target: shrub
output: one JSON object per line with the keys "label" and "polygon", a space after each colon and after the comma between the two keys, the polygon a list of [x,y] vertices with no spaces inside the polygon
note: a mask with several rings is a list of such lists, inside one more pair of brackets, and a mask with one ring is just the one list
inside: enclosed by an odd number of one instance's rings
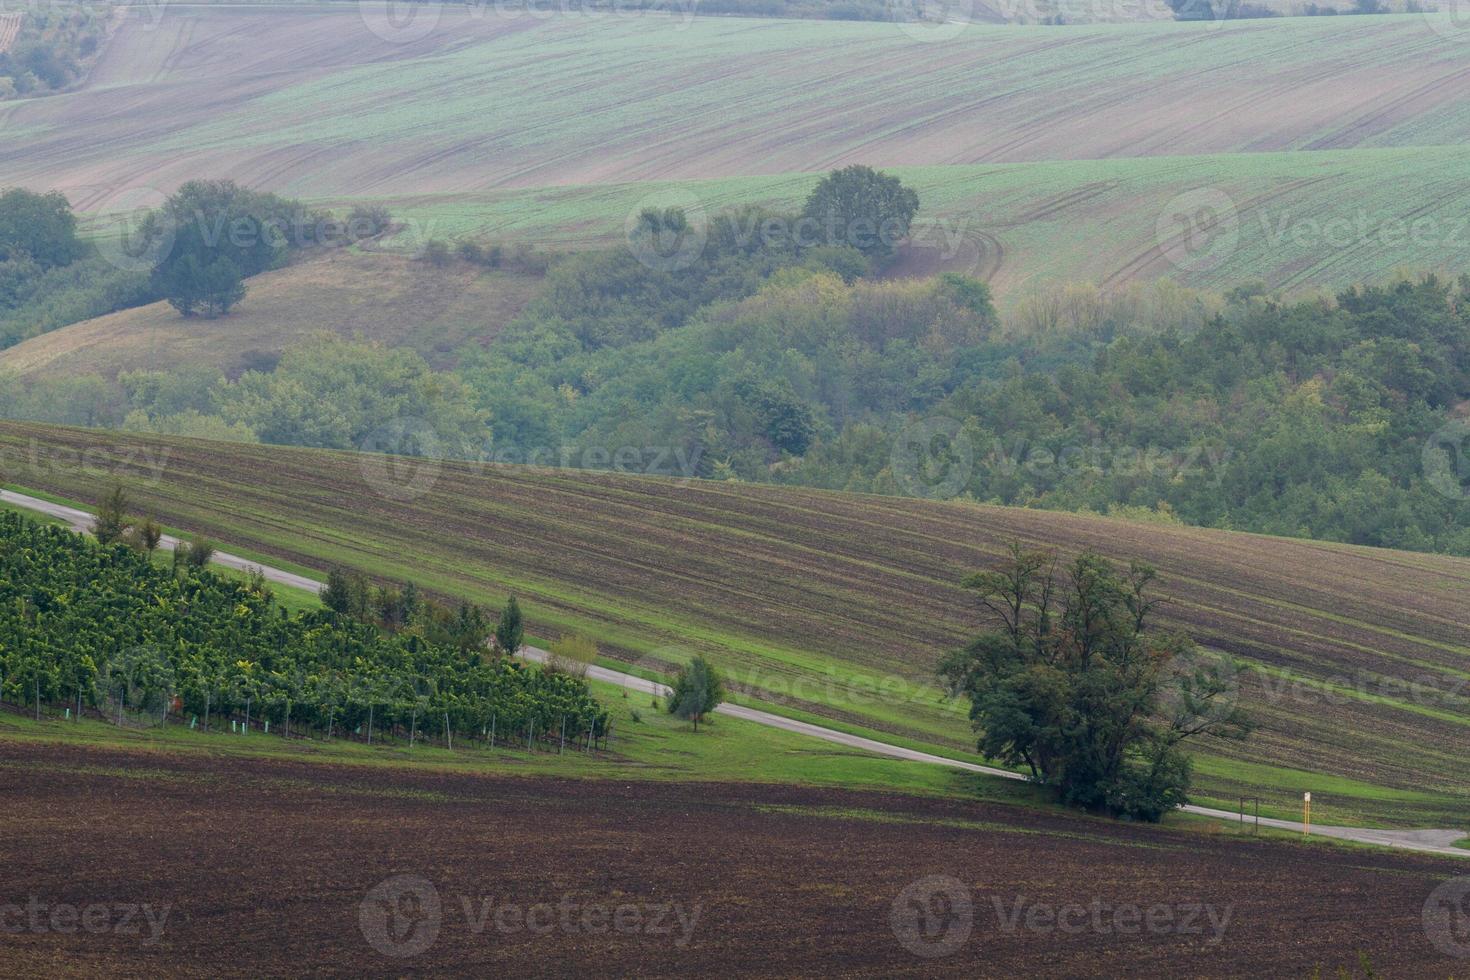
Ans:
{"label": "shrub", "polygon": [[549,653],[548,665],[551,669],[580,678],[585,677],[589,667],[596,661],[598,650],[596,642],[583,634],[570,634],[562,637],[552,644]]}

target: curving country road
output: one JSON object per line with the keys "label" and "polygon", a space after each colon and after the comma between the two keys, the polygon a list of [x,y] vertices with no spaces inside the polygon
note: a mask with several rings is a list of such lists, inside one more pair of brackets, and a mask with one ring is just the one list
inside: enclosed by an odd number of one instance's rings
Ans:
{"label": "curving country road", "polygon": [[[1014,772],[948,758],[834,730],[746,706],[726,703],[715,709],[716,713],[891,758],[936,765],[1008,779],[1022,780],[1026,777]],[[1470,830],[1396,830],[1314,825],[1311,830],[1314,835],[1395,848],[1470,859],[1470,850],[1451,846],[1470,835]],[[7,490],[0,490],[0,502],[61,519],[78,532],[90,531],[94,515],[86,511]],[[217,550],[212,560],[221,566],[242,570],[259,570],[269,581],[309,591],[321,591],[322,582]],[[670,688],[660,683],[593,664],[588,670],[589,678],[647,694],[667,695]],[[1223,820],[1240,821],[1238,813],[1194,805],[1182,807],[1185,812]],[[1260,826],[1299,832],[1300,822],[1261,817]],[[539,663],[547,660],[547,651],[527,646],[522,651],[523,658]],[[179,544],[178,538],[165,535],[160,545],[171,550]]]}

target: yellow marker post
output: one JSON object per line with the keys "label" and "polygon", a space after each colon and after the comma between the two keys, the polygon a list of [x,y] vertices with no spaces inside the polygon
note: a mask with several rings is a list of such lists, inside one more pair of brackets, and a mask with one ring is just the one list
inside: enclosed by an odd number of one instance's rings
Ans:
{"label": "yellow marker post", "polygon": [[1311,795],[1310,791],[1304,794],[1304,807],[1303,830],[1304,837],[1310,834],[1310,817]]}

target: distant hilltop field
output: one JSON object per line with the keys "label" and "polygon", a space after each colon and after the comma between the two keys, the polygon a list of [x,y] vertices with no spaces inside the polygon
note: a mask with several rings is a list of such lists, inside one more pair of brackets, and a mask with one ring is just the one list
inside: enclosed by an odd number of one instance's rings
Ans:
{"label": "distant hilltop field", "polygon": [[[431,237],[473,236],[565,247],[615,241],[646,199],[675,199],[711,213],[736,204],[799,202],[822,171],[854,161],[890,169],[919,191],[924,210],[897,274],[960,270],[1009,286],[1037,279],[1084,279],[1106,284],[1169,275],[1201,286],[1259,278],[1272,286],[1341,285],[1407,267],[1449,270],[1465,255],[1470,82],[1456,21],[1436,14],[1066,26],[755,19],[669,12],[581,10],[553,16],[499,8],[428,5],[412,18],[376,17],[373,8],[347,5],[194,6],[128,13],[80,91],[0,108],[0,175],[35,190],[59,189],[106,234],[117,217],[157,203],[188,178],[228,175],[246,185],[336,206],[367,199],[388,204],[405,227],[387,245],[409,251]],[[1201,235],[1220,241],[1205,261],[1179,251]]]}

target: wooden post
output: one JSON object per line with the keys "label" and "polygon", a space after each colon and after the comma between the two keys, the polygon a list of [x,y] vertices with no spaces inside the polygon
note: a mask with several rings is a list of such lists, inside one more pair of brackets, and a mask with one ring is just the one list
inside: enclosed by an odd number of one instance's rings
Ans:
{"label": "wooden post", "polygon": [[1311,792],[1305,792],[1304,798],[1303,835],[1307,836],[1310,832]]}
{"label": "wooden post", "polygon": [[209,721],[210,719],[210,710],[212,698],[212,692],[208,691],[206,693],[206,709],[204,719],[204,729],[207,733],[210,729]]}
{"label": "wooden post", "polygon": [[452,732],[450,728],[448,712],[447,714],[447,709],[444,713],[444,717],[446,738],[447,748],[452,751]]}
{"label": "wooden post", "polygon": [[565,741],[565,715],[563,715],[561,719],[561,724],[560,741],[558,753],[559,755],[564,753]]}
{"label": "wooden post", "polygon": [[367,742],[368,746],[372,744],[373,710],[374,706],[370,701],[369,712]]}

